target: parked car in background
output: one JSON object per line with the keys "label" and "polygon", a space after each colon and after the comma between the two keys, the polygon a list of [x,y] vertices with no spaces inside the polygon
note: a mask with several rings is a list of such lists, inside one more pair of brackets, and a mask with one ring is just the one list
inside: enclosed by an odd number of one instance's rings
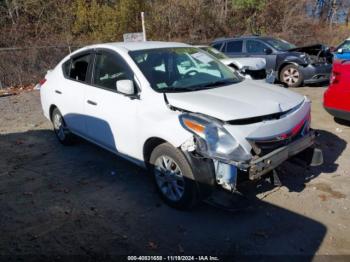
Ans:
{"label": "parked car in background", "polygon": [[215,57],[219,60],[226,65],[231,67],[239,72],[243,76],[247,78],[248,77],[252,79],[266,79],[266,60],[263,58],[244,58],[246,57],[238,58],[231,58],[227,56],[223,53],[212,47],[203,45],[199,45],[195,46],[207,52]]}
{"label": "parked car in background", "polygon": [[335,48],[333,52],[334,56],[334,59],[341,60],[350,60],[350,38],[348,39],[347,39],[337,47]]}
{"label": "parked car in background", "polygon": [[237,181],[248,179],[257,180],[274,169],[287,159],[313,146],[316,134],[310,127],[310,100],[306,97],[283,88],[243,78],[212,56],[202,50],[186,44],[161,42],[141,42],[139,43],[112,43],[89,46],[78,50],[64,58],[41,82],[40,94],[44,114],[53,124],[54,131],[59,141],[64,144],[72,143],[72,134],[80,136],[116,154],[144,167],[148,167],[153,175],[156,188],[166,203],[177,208],[188,208],[209,195],[217,186],[232,192],[236,190]]}
{"label": "parked car in background", "polygon": [[270,37],[252,36],[243,36],[235,38],[225,38],[216,40],[210,45],[230,57],[260,57],[266,59],[266,69],[268,73],[272,75],[274,79],[281,82],[290,87],[296,87],[307,84],[323,82],[329,80],[332,66],[332,54],[326,46],[320,45],[316,45],[301,47],[297,47],[283,40]]}
{"label": "parked car in background", "polygon": [[332,115],[337,118],[346,120],[350,121],[350,60],[335,60],[333,65],[333,69],[329,87],[324,94],[324,108]]}

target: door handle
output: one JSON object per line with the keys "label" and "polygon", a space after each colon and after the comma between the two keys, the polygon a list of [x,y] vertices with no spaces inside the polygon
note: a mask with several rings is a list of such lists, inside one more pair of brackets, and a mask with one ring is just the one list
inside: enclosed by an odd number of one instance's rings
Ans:
{"label": "door handle", "polygon": [[89,100],[87,100],[87,102],[88,104],[96,106],[98,104],[96,102]]}
{"label": "door handle", "polygon": [[58,90],[55,90],[55,93],[60,94],[62,94],[62,92]]}

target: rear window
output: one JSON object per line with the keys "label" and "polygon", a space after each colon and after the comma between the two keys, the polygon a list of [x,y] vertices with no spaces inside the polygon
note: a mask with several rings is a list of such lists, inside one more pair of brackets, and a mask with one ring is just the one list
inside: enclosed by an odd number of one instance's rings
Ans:
{"label": "rear window", "polygon": [[65,77],[69,77],[71,66],[71,60],[69,60],[65,62],[62,67],[63,71]]}
{"label": "rear window", "polygon": [[233,53],[240,53],[242,52],[243,42],[244,41],[229,41],[231,42],[227,42],[226,47],[226,52]]}
{"label": "rear window", "polygon": [[222,43],[216,43],[212,45],[212,47],[220,51],[221,47],[222,47]]}

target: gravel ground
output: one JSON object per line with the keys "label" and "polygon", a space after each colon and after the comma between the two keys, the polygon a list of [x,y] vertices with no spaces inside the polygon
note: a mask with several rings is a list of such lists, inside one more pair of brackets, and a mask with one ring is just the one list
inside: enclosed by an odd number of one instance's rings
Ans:
{"label": "gravel ground", "polygon": [[350,124],[336,122],[322,109],[322,97],[325,87],[305,87],[293,90],[308,95],[312,100],[312,126],[319,131],[318,145],[323,149],[325,162],[321,167],[309,168],[297,161],[286,162],[278,170],[283,187],[273,187],[266,181],[245,184],[242,188],[243,196],[236,199],[237,207],[235,211],[229,212],[203,203],[191,212],[177,211],[166,206],[160,201],[147,172],[116,156],[85,141],[78,141],[75,146],[64,147],[57,142],[52,132],[51,125],[42,115],[38,91],[26,92],[16,96],[0,97],[0,256],[45,255],[53,256],[82,255],[93,259],[102,256],[135,254],[142,255],[194,255],[306,255],[307,260],[316,255],[350,255],[350,225],[349,221],[350,201],[350,151],[347,144],[350,139]]}

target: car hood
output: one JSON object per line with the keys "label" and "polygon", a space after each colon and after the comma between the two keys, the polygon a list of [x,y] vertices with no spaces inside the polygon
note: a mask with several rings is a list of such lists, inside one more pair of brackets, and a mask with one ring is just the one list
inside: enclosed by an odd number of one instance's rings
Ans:
{"label": "car hood", "polygon": [[281,87],[270,85],[260,81],[247,80],[231,85],[198,91],[177,93],[167,93],[166,95],[169,105],[187,111],[204,114],[225,121],[229,121],[263,116],[287,111],[297,106],[304,100],[304,97]]}
{"label": "car hood", "polygon": [[220,61],[226,65],[230,65],[233,64],[237,66],[238,69],[242,69],[244,67],[248,68],[250,70],[260,70],[265,68],[266,66],[266,60],[263,58],[225,58]]}

